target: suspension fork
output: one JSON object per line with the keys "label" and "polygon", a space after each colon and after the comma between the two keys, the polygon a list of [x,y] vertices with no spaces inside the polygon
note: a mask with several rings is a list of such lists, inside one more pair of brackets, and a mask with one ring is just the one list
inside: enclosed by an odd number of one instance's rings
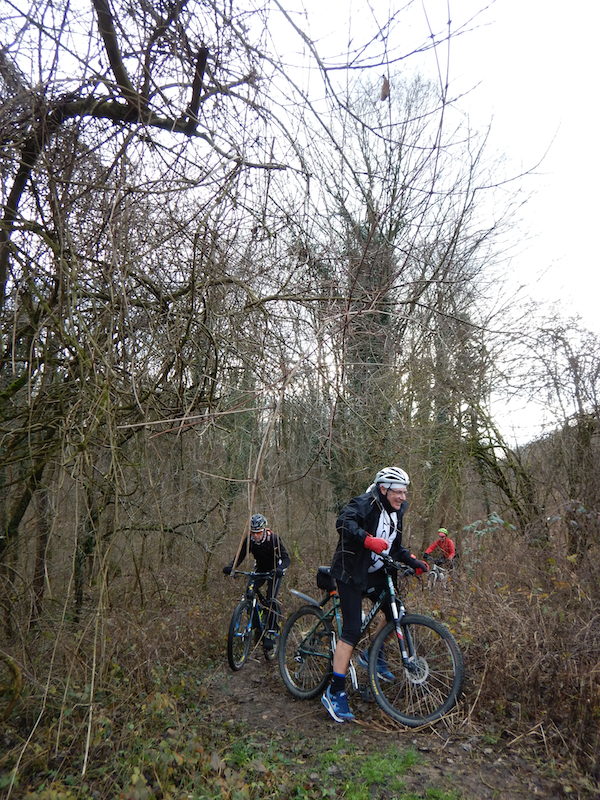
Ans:
{"label": "suspension fork", "polygon": [[266,619],[264,625],[261,616],[261,609],[265,609],[265,615],[266,613],[266,606],[260,593],[260,589],[255,584],[255,580],[252,580],[248,585],[246,591],[246,598],[251,602],[251,609],[249,617],[249,625],[251,629],[256,628],[261,636],[265,629]]}
{"label": "suspension fork", "polygon": [[265,634],[268,628],[267,624],[270,612],[270,608],[267,602],[257,594],[254,599],[253,606],[257,627],[261,636]]}
{"label": "suspension fork", "polygon": [[257,629],[261,635],[262,634],[263,626],[262,624],[259,606],[259,600],[256,590],[249,599],[251,603],[251,608],[249,618],[249,623],[250,630]]}
{"label": "suspension fork", "polygon": [[390,604],[395,627],[395,632],[398,642],[404,666],[406,669],[410,669],[413,665],[415,657],[413,647],[409,637],[405,637],[401,624],[401,620],[405,615],[406,611],[402,603],[397,596],[391,574],[388,571],[387,578]]}

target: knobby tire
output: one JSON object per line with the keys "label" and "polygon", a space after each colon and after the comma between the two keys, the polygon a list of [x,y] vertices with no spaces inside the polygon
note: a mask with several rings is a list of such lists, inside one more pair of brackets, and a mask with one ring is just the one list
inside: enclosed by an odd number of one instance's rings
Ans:
{"label": "knobby tire", "polygon": [[[403,619],[401,625],[405,637],[412,641],[416,658],[415,668],[412,672],[404,667],[394,625],[391,621],[377,636],[370,651],[369,672],[370,685],[375,699],[384,712],[397,721],[409,727],[416,727],[436,721],[450,711],[456,703],[462,686],[464,675],[463,657],[456,641],[446,626],[431,618],[418,614],[408,614]],[[395,676],[393,681],[386,681],[377,676],[376,665],[379,654],[382,649],[390,671]]]}
{"label": "knobby tire", "polygon": [[300,608],[287,619],[280,638],[279,647],[279,668],[282,679],[289,692],[298,699],[312,699],[323,692],[330,679],[332,666],[332,630],[330,620],[322,618],[322,612],[319,607],[307,605]]}
{"label": "knobby tire", "polygon": [[236,607],[232,615],[229,627],[227,643],[227,653],[229,664],[232,670],[237,671],[241,669],[247,661],[253,642],[253,632],[250,622],[250,618],[252,611],[252,604],[247,600],[242,600]]}

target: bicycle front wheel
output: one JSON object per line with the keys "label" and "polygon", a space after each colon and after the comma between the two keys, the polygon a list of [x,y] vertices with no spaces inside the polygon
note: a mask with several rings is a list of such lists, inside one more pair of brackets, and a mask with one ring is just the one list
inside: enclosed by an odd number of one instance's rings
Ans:
{"label": "bicycle front wheel", "polygon": [[321,609],[316,606],[303,606],[287,619],[280,638],[278,655],[280,674],[286,687],[295,698],[302,699],[311,699],[323,692],[331,676],[332,660],[332,630],[330,620],[323,618]]}
{"label": "bicycle front wheel", "polygon": [[251,649],[253,637],[252,617],[252,604],[247,600],[242,600],[233,611],[229,627],[227,645],[227,652],[229,664],[232,670],[236,671],[241,669],[247,660]]}
{"label": "bicycle front wheel", "polygon": [[[391,622],[378,634],[370,651],[369,670],[370,683],[375,699],[384,712],[397,721],[409,727],[416,727],[439,720],[455,705],[461,689],[464,676],[464,666],[462,654],[454,638],[446,626],[424,615],[410,614],[403,617],[401,624],[407,647],[413,655],[409,666],[404,665],[395,629],[395,623]],[[377,673],[377,664],[383,657],[394,679],[387,672],[384,678]]]}
{"label": "bicycle front wheel", "polygon": [[265,659],[269,662],[275,661],[278,653],[281,627],[282,613],[282,608],[280,603],[276,600],[273,600],[271,607],[271,611],[273,615],[273,626],[272,631],[266,631],[265,636],[269,636],[273,641],[273,646],[264,650]]}

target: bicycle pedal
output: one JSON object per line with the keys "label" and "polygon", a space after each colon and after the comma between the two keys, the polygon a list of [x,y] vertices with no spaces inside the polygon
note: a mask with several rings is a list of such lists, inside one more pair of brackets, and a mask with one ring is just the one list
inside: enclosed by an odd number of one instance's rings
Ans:
{"label": "bicycle pedal", "polygon": [[368,684],[358,684],[357,691],[362,700],[369,702],[374,702],[373,692]]}

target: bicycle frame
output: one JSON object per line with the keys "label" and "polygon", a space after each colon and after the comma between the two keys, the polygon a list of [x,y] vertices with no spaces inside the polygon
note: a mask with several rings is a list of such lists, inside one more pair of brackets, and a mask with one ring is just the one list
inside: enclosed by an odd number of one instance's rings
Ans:
{"label": "bicycle frame", "polygon": [[[256,626],[261,636],[266,632],[266,616],[270,609],[270,605],[267,599],[261,591],[255,584],[258,580],[273,578],[273,572],[261,573],[235,570],[232,575],[244,575],[248,577],[247,585],[244,593],[244,597],[251,602],[251,612],[249,618],[249,628]],[[264,615],[259,612],[263,609]]]}
{"label": "bicycle frame", "polygon": [[[419,727],[442,718],[457,703],[464,676],[464,660],[458,644],[447,627],[432,617],[406,611],[401,592],[396,589],[396,573],[405,576],[414,574],[412,569],[383,555],[384,569],[379,587],[366,594],[373,606],[367,611],[363,611],[359,636],[363,636],[379,612],[385,609],[388,622],[375,630],[366,651],[364,642],[357,646],[358,663],[367,669],[368,683],[359,686],[355,666],[351,660],[348,666],[348,679],[365,699],[374,699],[385,714],[408,727]],[[320,567],[317,574],[317,584],[325,593],[320,602],[298,592],[290,590],[305,603],[289,616],[283,628],[278,656],[280,673],[286,687],[295,698],[302,700],[315,698],[326,689],[331,676],[333,658],[343,629],[342,606],[329,568]]]}
{"label": "bicycle frame", "polygon": [[448,570],[434,562],[431,566],[427,574],[427,579],[428,585],[432,588],[438,583],[444,584],[448,578]]}
{"label": "bicycle frame", "polygon": [[387,556],[382,556],[386,573],[387,588],[382,590],[369,613],[365,616],[361,629],[361,637],[365,632],[375,615],[382,609],[384,603],[388,600],[391,608],[393,621],[395,625],[395,630],[404,666],[408,671],[413,671],[415,659],[414,650],[408,631],[406,637],[403,631],[401,623],[403,618],[407,613],[403,603],[397,592],[392,577],[391,570],[403,569],[405,575],[413,574],[413,570],[397,563]]}
{"label": "bicycle frame", "polygon": [[227,654],[230,667],[235,671],[241,669],[248,658],[251,651],[253,641],[255,646],[262,642],[266,661],[271,661],[276,657],[281,618],[281,608],[275,597],[268,598],[256,584],[275,577],[275,571],[262,572],[235,570],[229,574],[246,576],[248,580],[244,593],[233,611],[229,626],[227,641]]}
{"label": "bicycle frame", "polygon": [[[397,637],[404,666],[408,671],[413,671],[415,658],[413,646],[409,636],[407,641],[401,626],[402,619],[407,613],[403,603],[396,590],[392,576],[392,571],[402,570],[404,575],[413,574],[413,570],[402,565],[387,556],[382,556],[386,570],[386,586],[375,600],[371,609],[364,616],[361,624],[360,637],[364,635],[377,614],[388,600],[390,604]],[[323,609],[322,619],[328,619],[333,622],[332,627],[331,658],[342,630],[342,621],[341,606],[337,590],[331,592],[319,602],[310,596],[290,588],[291,593],[303,601]],[[358,683],[355,666],[351,660],[349,667],[349,672],[354,690],[358,688]]]}

